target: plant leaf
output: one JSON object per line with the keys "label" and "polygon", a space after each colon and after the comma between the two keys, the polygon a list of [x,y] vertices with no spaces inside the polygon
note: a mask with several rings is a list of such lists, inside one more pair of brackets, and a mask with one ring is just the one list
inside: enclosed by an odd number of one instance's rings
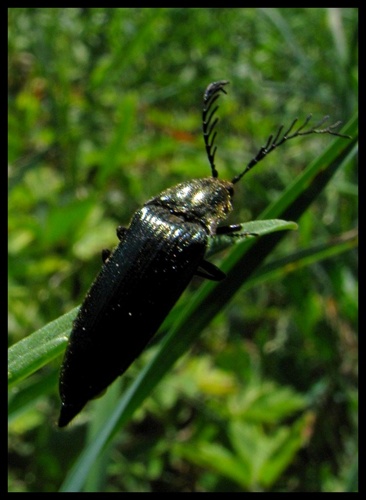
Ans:
{"label": "plant leaf", "polygon": [[49,362],[61,353],[65,348],[72,322],[79,307],[77,307],[25,338],[10,347],[8,351],[8,387],[12,386],[31,374]]}

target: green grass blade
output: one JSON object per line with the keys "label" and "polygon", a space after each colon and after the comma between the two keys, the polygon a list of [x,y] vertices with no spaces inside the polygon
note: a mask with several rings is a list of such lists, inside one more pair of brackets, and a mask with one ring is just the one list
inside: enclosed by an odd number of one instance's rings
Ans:
{"label": "green grass blade", "polygon": [[72,322],[77,312],[78,308],[74,309],[25,338],[10,347],[8,351],[8,388],[19,382],[52,360],[64,351],[68,338],[68,336]]}
{"label": "green grass blade", "polygon": [[281,278],[285,275],[326,259],[332,258],[342,253],[353,249],[358,246],[358,230],[353,230],[336,238],[331,238],[330,240],[293,253],[285,257],[271,262],[262,266],[254,273],[250,277],[242,287],[241,290],[247,290],[262,283]]}
{"label": "green grass blade", "polygon": [[8,422],[9,424],[18,418],[18,416],[25,412],[29,408],[34,406],[37,399],[53,392],[58,380],[59,373],[59,369],[54,369],[47,372],[47,376],[31,377],[28,379],[26,384],[23,384],[21,388],[9,392],[8,403]]}

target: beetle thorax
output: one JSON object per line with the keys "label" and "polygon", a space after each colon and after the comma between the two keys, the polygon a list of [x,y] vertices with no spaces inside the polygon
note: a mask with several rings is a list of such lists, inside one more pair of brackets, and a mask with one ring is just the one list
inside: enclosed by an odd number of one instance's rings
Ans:
{"label": "beetle thorax", "polygon": [[181,183],[174,187],[164,191],[157,197],[151,200],[146,204],[157,204],[165,207],[178,216],[183,216],[184,220],[197,222],[203,224],[208,230],[210,234],[214,234],[217,224],[226,218],[228,214],[232,209],[231,199],[233,194],[233,187],[231,182],[211,177]]}

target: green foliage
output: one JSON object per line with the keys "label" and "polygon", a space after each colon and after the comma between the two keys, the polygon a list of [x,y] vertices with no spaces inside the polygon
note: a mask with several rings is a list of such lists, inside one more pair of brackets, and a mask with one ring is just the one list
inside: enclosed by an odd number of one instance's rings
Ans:
{"label": "green foliage", "polygon": [[[10,8],[9,13],[9,340],[9,491],[329,491],[357,491],[357,176],[355,166],[357,151],[357,91],[357,9],[204,9]],[[216,164],[221,178],[230,178],[241,170],[280,123],[289,125],[295,117],[314,113],[314,122],[327,113],[348,123],[342,132],[352,135],[352,141],[314,136],[291,141],[257,167],[237,187],[232,222],[260,218],[298,221],[298,232],[281,231],[236,243],[219,264],[229,277],[220,285],[193,283],[161,327],[162,342],[157,341],[102,398],[91,403],[64,433],[55,428],[59,404],[57,382],[60,361],[75,312],[100,266],[100,250],[116,245],[115,227],[126,224],[136,208],[165,188],[183,180],[209,175],[200,129],[201,94],[210,81],[230,79],[229,95],[220,101]],[[249,232],[274,231],[255,222]]]}

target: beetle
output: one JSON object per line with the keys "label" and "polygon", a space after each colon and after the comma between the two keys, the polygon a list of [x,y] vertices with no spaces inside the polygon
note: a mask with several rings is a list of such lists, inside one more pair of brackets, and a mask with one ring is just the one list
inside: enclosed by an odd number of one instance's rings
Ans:
{"label": "beetle", "polygon": [[61,408],[58,425],[63,428],[79,413],[88,401],[100,395],[118,376],[122,375],[147,345],[194,275],[217,281],[224,279],[226,274],[204,258],[209,239],[222,233],[231,236],[243,235],[240,225],[220,226],[231,210],[235,184],[251,169],[269,153],[289,139],[314,133],[327,133],[340,136],[334,129],[340,122],[323,129],[312,128],[304,130],[312,115],[295,131],[296,118],[284,134],[282,125],[275,136],[271,135],[265,144],[243,170],[230,181],[219,179],[215,165],[217,112],[218,106],[216,102],[221,92],[226,94],[225,86],[230,82],[222,80],[210,84],[204,91],[202,117],[203,136],[208,160],[211,167],[211,177],[186,181],[168,189],[148,201],[133,216],[128,228],[119,227],[116,232],[120,242],[113,252],[106,250],[102,251],[103,267],[88,292],[75,319],[60,371],[59,388],[61,400]]}

